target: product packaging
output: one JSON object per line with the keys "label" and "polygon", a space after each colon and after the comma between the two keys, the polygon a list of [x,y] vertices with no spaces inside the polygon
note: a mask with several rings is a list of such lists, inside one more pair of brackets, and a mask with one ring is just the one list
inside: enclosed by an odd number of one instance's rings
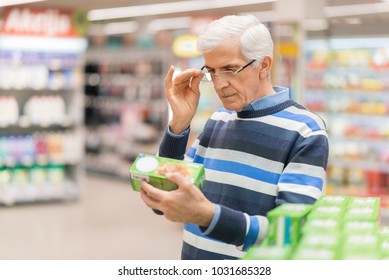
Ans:
{"label": "product packaging", "polygon": [[346,234],[370,234],[370,233],[374,234],[378,232],[378,230],[379,226],[378,221],[364,220],[349,220],[344,222],[343,228],[343,232]]}
{"label": "product packaging", "polygon": [[292,260],[335,260],[336,258],[336,252],[330,249],[326,248],[311,248],[301,247],[299,246],[294,252],[292,256]]}
{"label": "product packaging", "polygon": [[341,219],[346,208],[344,207],[333,205],[315,205],[311,212],[309,216],[309,219],[332,219],[339,220]]}
{"label": "product packaging", "polygon": [[269,245],[281,246],[293,246],[297,245],[301,234],[301,229],[305,221],[308,214],[311,210],[313,206],[305,204],[294,204],[286,203],[279,206],[268,212],[267,216],[269,220],[269,230],[268,235]]}
{"label": "product packaging", "polygon": [[292,251],[290,247],[284,247],[268,246],[258,245],[250,248],[243,258],[245,260],[285,260],[290,259],[290,256]]}
{"label": "product packaging", "polygon": [[316,233],[337,233],[341,231],[342,227],[342,221],[338,219],[320,218],[308,218],[306,222],[303,227],[302,232],[305,233],[303,234],[312,232]]}
{"label": "product packaging", "polygon": [[359,234],[349,234],[345,235],[342,242],[343,246],[341,254],[342,254],[342,259],[347,260],[355,260],[362,259],[371,260],[382,259],[381,246],[381,240],[380,236],[376,233],[371,233],[363,234],[357,233]]}
{"label": "product packaging", "polygon": [[376,209],[378,210],[380,206],[380,197],[352,197],[350,203],[350,208],[361,208],[367,207],[371,208]]}
{"label": "product packaging", "polygon": [[143,154],[140,153],[132,165],[130,171],[130,178],[133,190],[138,191],[141,189],[140,182],[142,180],[146,181],[153,186],[162,190],[169,191],[177,189],[177,185],[166,178],[165,174],[172,172],[178,172],[184,176],[189,178],[191,182],[200,188],[205,176],[204,168],[202,164],[194,163],[151,155]]}
{"label": "product packaging", "polygon": [[315,204],[316,206],[321,205],[332,206],[347,207],[351,199],[351,197],[347,196],[328,195],[327,195],[322,195]]}

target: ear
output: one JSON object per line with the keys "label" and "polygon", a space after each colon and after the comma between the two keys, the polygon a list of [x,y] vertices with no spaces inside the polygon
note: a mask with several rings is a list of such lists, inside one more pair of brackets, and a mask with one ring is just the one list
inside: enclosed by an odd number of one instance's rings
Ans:
{"label": "ear", "polygon": [[270,73],[272,64],[272,58],[269,56],[265,56],[262,60],[262,61],[259,66],[260,68],[260,77],[263,78],[267,78]]}

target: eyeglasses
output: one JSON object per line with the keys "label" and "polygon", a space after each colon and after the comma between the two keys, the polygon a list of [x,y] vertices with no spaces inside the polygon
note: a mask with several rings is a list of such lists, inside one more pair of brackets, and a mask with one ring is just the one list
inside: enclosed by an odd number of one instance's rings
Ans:
{"label": "eyeglasses", "polygon": [[238,70],[234,71],[222,71],[216,74],[217,73],[212,73],[208,72],[208,70],[205,65],[201,69],[201,70],[204,74],[204,75],[201,80],[202,81],[208,82],[212,82],[216,77],[223,81],[224,81],[228,82],[235,78],[235,76],[246,68],[257,60],[254,59],[241,67]]}

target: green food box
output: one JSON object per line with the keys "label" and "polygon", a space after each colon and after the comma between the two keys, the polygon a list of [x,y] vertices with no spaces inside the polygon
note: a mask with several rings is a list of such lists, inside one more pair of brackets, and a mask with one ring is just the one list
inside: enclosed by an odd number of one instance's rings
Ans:
{"label": "green food box", "polygon": [[356,260],[360,259],[371,260],[382,259],[381,242],[380,236],[376,233],[368,233],[366,234],[347,234],[344,238],[342,252],[342,259],[349,260]]}
{"label": "green food box", "polygon": [[379,251],[380,243],[381,243],[381,239],[378,233],[356,233],[352,234],[345,234],[343,237],[342,245],[343,243],[343,248],[345,251],[350,250],[361,249],[362,251],[368,249],[373,249],[377,251]]}
{"label": "green food box", "polygon": [[383,259],[388,260],[389,260],[389,237],[388,239],[384,238],[383,238],[381,242],[380,246],[382,257]]}
{"label": "green food box", "polygon": [[342,223],[339,219],[319,218],[312,218],[311,220],[309,217],[303,227],[302,232],[305,233],[315,232],[320,233],[327,233],[340,232],[340,231],[342,227]]}
{"label": "green food box", "polygon": [[312,233],[305,234],[303,235],[299,244],[299,246],[306,248],[324,248],[334,250],[338,247],[340,240],[340,233],[316,233],[310,232]]}
{"label": "green food box", "polygon": [[313,248],[315,247],[309,248],[301,247],[299,246],[295,251],[292,256],[292,260],[335,260],[336,258],[336,252],[333,250],[326,248]]}
{"label": "green food box", "polygon": [[344,218],[345,220],[364,221],[377,221],[379,218],[379,209],[375,207],[354,207],[347,209],[345,212]]}
{"label": "green food box", "polygon": [[349,220],[344,222],[343,228],[343,232],[347,234],[368,233],[377,233],[379,226],[377,221],[363,220]]}
{"label": "green food box", "polygon": [[383,259],[388,260],[389,260],[389,226],[383,226],[378,229],[378,234],[381,238],[381,242],[380,246],[382,254]]}
{"label": "green food box", "polygon": [[190,179],[191,182],[200,188],[205,176],[204,166],[201,164],[189,162],[151,155],[143,154],[140,153],[132,165],[130,171],[130,178],[133,190],[140,191],[141,188],[140,183],[142,180],[146,181],[153,186],[161,190],[170,191],[177,189],[177,185],[166,178],[165,175],[171,172],[177,172]]}
{"label": "green food box", "polygon": [[315,205],[310,214],[309,215],[308,219],[341,219],[346,208],[340,206],[332,205]]}
{"label": "green food box", "polygon": [[252,246],[247,252],[243,258],[245,260],[288,260],[290,257],[292,251],[290,247],[285,247],[267,246],[259,245],[257,246]]}
{"label": "green food box", "polygon": [[329,195],[322,195],[315,204],[316,205],[321,205],[347,207],[351,199],[352,198],[347,196]]}
{"label": "green food box", "polygon": [[378,212],[380,205],[380,198],[378,197],[353,197],[351,201],[350,202],[350,208],[362,207],[365,208],[365,207],[370,208],[376,209]]}
{"label": "green food box", "polygon": [[301,232],[302,227],[308,214],[311,210],[313,206],[306,204],[296,204],[286,203],[279,206],[268,212],[267,216],[269,220],[269,230],[268,235],[269,245],[282,246],[296,246],[300,238]]}
{"label": "green food box", "polygon": [[380,226],[378,230],[379,235],[383,237],[384,238],[388,238],[389,240],[389,226]]}

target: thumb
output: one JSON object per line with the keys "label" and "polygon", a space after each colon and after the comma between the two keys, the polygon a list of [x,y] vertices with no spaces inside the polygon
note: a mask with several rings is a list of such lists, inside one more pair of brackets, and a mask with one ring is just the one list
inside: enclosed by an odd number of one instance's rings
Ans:
{"label": "thumb", "polygon": [[173,84],[173,73],[174,75],[175,67],[172,65],[171,65],[165,78],[165,85],[167,88],[171,88]]}

